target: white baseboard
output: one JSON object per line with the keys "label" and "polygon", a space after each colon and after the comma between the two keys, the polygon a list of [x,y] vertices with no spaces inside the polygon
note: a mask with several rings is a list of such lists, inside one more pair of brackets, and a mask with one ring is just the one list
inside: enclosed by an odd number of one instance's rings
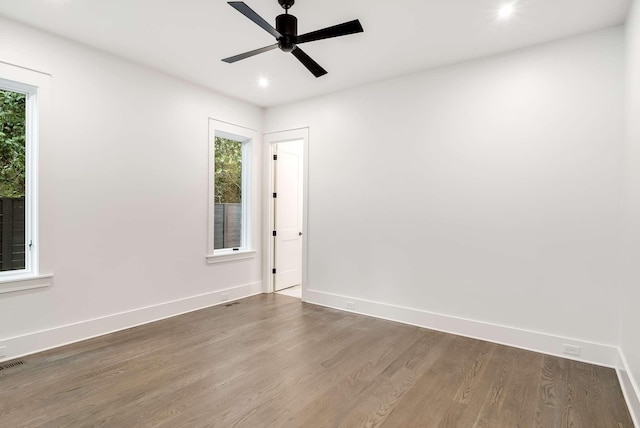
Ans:
{"label": "white baseboard", "polygon": [[[73,343],[171,317],[216,305],[262,293],[262,281],[240,286],[154,305],[93,319],[14,337],[0,340],[0,362],[18,358],[28,355]],[[227,294],[229,299],[222,301],[222,294]]]}
{"label": "white baseboard", "polygon": [[[590,342],[505,326],[434,313],[420,310],[322,292],[314,290],[305,290],[304,300],[309,303],[416,326],[505,345],[542,353],[613,368],[619,368],[619,352],[617,347],[609,345]],[[581,347],[581,353],[579,357],[563,354],[563,348],[565,344]],[[346,301],[354,303],[355,309],[346,310]]]}
{"label": "white baseboard", "polygon": [[619,380],[630,412],[636,427],[640,427],[640,389],[637,384],[632,375],[625,356],[621,349],[619,351],[619,367],[617,370]]}

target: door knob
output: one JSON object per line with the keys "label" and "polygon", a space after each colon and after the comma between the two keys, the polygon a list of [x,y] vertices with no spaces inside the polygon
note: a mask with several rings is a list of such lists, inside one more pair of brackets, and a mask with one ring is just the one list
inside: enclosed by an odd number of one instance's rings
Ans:
{"label": "door knob", "polygon": [[299,236],[302,236],[304,234],[301,232],[299,232]]}

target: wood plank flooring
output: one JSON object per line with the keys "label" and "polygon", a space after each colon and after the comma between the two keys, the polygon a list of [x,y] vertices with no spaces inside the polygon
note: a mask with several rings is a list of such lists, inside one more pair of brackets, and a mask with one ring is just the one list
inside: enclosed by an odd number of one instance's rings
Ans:
{"label": "wood plank flooring", "polygon": [[485,342],[301,303],[298,299],[280,295],[261,295],[97,338],[25,358],[23,365],[0,371],[0,427],[281,427],[633,427],[618,381],[614,370]]}

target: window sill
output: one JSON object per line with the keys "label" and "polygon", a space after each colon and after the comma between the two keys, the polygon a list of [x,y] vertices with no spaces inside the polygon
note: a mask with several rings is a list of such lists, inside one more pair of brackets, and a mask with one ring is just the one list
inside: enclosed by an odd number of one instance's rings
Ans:
{"label": "window sill", "polygon": [[245,250],[241,251],[226,252],[219,254],[207,255],[207,264],[214,264],[254,258],[256,257],[256,250]]}
{"label": "window sill", "polygon": [[53,275],[27,275],[19,276],[12,276],[0,277],[0,294],[49,287],[53,285]]}

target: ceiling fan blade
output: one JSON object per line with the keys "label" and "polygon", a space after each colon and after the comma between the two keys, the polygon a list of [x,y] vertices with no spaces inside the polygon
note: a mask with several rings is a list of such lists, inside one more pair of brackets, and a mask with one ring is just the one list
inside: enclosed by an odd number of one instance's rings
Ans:
{"label": "ceiling fan blade", "polygon": [[278,47],[277,42],[276,44],[257,49],[237,55],[227,58],[221,60],[227,63],[232,63],[254,56],[274,49]]}
{"label": "ceiling fan blade", "polygon": [[283,36],[272,26],[265,20],[261,17],[247,5],[241,1],[231,1],[227,3],[252,21],[268,32],[277,39]]}
{"label": "ceiling fan blade", "polygon": [[303,50],[296,46],[292,52],[293,55],[317,78],[327,74],[327,71],[324,69],[316,62],[303,51]]}
{"label": "ceiling fan blade", "polygon": [[363,32],[364,30],[358,19],[352,21],[304,34],[297,37],[296,42],[297,44],[303,43],[346,35]]}

